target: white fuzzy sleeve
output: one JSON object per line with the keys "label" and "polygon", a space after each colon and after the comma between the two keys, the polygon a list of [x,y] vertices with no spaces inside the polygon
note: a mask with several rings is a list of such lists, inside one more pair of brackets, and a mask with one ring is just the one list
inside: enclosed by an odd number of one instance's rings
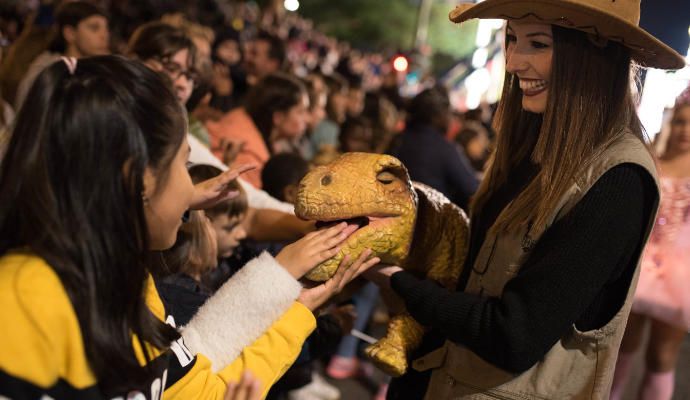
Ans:
{"label": "white fuzzy sleeve", "polygon": [[199,310],[189,323],[181,329],[184,342],[193,354],[203,354],[212,362],[213,370],[217,371],[228,365],[238,357],[243,348],[251,344],[290,308],[299,295],[302,287],[272,256],[265,252],[258,257],[249,262],[216,292]]}

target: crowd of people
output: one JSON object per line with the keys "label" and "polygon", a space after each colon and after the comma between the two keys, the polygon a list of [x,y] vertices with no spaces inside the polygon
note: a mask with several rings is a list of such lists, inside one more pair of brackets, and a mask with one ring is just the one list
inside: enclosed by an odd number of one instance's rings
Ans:
{"label": "crowd of people", "polygon": [[[54,1],[10,2],[0,8],[0,302],[9,315],[0,337],[11,348],[0,356],[0,395],[20,399],[46,394],[54,398],[179,398],[335,400],[344,395],[317,371],[337,380],[372,374],[351,331],[365,332],[385,292],[402,300],[413,317],[431,329],[413,358],[429,359],[428,366],[378,386],[376,399],[466,398],[463,382],[488,393],[500,382],[503,392],[553,396],[590,390],[593,399],[605,398],[620,399],[646,325],[652,327],[640,400],[670,400],[679,349],[690,328],[690,299],[681,285],[690,275],[690,88],[678,100],[658,160],[647,153],[630,86],[634,64],[677,69],[676,55],[653,48],[666,59],[653,59],[622,44],[563,26],[508,19],[506,38],[507,75],[501,103],[462,113],[452,108],[447,88],[432,83],[411,99],[400,97],[400,79],[387,54],[362,51],[318,31],[312,22],[286,10],[277,1],[260,10],[254,2]],[[333,278],[319,285],[303,285],[302,276],[331,256],[357,227],[343,223],[323,230],[293,215],[299,183],[312,167],[328,164],[346,151],[390,154],[404,162],[411,179],[434,188],[471,215],[471,237],[457,292],[449,292],[364,253],[356,260],[344,260]],[[582,376],[564,390],[558,372],[576,364]],[[368,279],[350,298],[333,297],[362,274]],[[498,16],[477,14],[460,6],[453,21]],[[590,351],[596,351],[601,365],[591,363]],[[566,118],[562,107],[579,111]],[[639,269],[639,291],[632,293]]]}

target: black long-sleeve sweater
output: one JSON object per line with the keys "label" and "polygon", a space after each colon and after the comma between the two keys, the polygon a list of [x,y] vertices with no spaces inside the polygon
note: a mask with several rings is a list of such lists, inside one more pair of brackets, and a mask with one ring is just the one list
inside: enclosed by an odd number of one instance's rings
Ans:
{"label": "black long-sleeve sweater", "polygon": [[508,282],[501,297],[482,297],[462,292],[469,278],[469,272],[488,230],[507,203],[521,191],[537,172],[529,163],[516,168],[510,179],[489,201],[480,214],[473,218],[469,254],[456,292],[448,291],[429,281],[422,281],[405,272],[399,272],[392,277],[391,286],[404,300],[410,313],[416,320],[441,332],[444,337],[469,348],[483,359],[505,370],[519,373],[527,370],[542,358],[574,323],[580,331],[602,327],[614,316],[623,304],[637,261],[636,255],[650,214],[653,210],[656,194],[653,181],[641,167],[631,164],[620,165],[605,173],[578,204],[562,219],[545,232],[517,276]]}

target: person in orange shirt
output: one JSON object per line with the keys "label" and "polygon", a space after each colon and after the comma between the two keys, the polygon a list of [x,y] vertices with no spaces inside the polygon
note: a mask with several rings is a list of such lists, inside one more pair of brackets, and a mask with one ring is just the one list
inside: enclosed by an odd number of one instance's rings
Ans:
{"label": "person in orange shirt", "polygon": [[215,155],[222,160],[227,145],[240,146],[239,152],[235,160],[236,164],[256,164],[257,168],[244,174],[245,179],[257,188],[261,188],[261,170],[272,154],[298,151],[297,141],[305,132],[309,115],[309,97],[303,84],[291,75],[276,73],[267,76],[250,90],[245,106],[232,111],[217,122],[209,121],[207,126],[211,139],[211,146]]}

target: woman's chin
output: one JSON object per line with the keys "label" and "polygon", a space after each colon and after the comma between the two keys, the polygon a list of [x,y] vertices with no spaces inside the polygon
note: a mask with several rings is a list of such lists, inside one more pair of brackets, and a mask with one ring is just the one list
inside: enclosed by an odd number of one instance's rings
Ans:
{"label": "woman's chin", "polygon": [[522,108],[526,111],[533,113],[542,114],[545,112],[546,106],[546,97],[547,92],[546,91],[534,96],[529,96],[523,95],[522,104]]}

